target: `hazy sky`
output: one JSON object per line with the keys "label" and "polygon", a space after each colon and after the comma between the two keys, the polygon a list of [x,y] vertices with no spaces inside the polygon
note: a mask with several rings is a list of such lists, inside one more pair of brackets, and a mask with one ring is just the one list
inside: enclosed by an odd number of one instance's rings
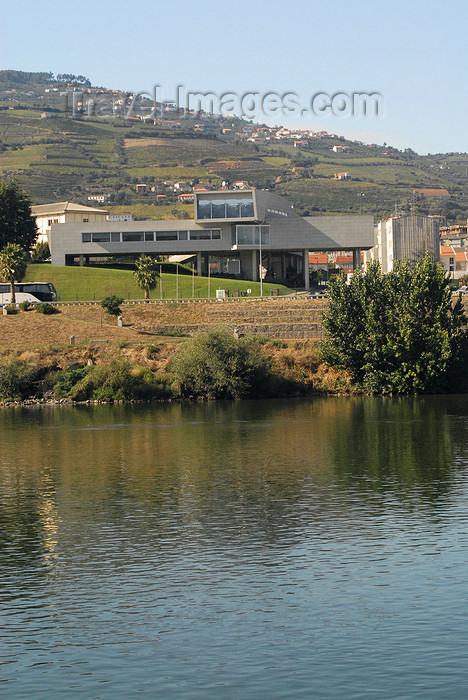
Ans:
{"label": "hazy sky", "polygon": [[154,84],[162,85],[165,97],[172,98],[179,83],[191,91],[214,92],[296,93],[306,107],[315,93],[379,92],[383,97],[383,116],[376,118],[305,116],[261,119],[270,123],[284,123],[301,128],[323,129],[370,142],[386,142],[399,148],[410,147],[419,152],[468,151],[468,75],[466,55],[468,3],[457,0],[442,1],[434,0],[337,0],[328,3],[315,0],[237,0],[233,3],[208,0],[202,2],[145,0],[133,3],[119,0],[35,1],[24,0],[20,3],[3,3],[0,30],[0,67],[21,70],[63,72],[88,75],[94,85],[151,92]]}

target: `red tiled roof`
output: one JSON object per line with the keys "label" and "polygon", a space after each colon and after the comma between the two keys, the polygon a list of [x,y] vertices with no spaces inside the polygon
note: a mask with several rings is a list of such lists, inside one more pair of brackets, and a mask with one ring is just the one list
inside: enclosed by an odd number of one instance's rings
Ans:
{"label": "red tiled roof", "polygon": [[325,254],[313,254],[309,253],[309,264],[313,264],[317,265],[322,264],[328,264],[328,256]]}

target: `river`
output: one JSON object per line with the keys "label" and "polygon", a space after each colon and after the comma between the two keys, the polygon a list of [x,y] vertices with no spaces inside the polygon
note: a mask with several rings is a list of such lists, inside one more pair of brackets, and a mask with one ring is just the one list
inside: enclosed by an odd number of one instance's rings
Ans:
{"label": "river", "polygon": [[468,677],[468,396],[406,398],[346,398],[194,404],[3,408],[0,413],[0,696],[7,698],[363,698],[459,698],[465,695]]}

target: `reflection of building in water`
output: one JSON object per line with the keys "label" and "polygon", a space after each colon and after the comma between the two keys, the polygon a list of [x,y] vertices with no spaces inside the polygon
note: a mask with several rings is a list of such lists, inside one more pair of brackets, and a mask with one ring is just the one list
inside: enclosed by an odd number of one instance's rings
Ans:
{"label": "reflection of building in water", "polygon": [[[48,483],[47,487],[42,489],[39,496],[38,514],[42,531],[41,535],[44,552],[44,559],[46,564],[53,564],[58,557],[57,546],[58,548],[58,540],[59,526],[61,519],[58,514],[58,510],[52,485]],[[51,481],[48,477],[46,481]]]}

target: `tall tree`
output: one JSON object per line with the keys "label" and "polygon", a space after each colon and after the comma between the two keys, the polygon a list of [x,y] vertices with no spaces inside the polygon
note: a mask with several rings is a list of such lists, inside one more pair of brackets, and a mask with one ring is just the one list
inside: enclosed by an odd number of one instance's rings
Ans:
{"label": "tall tree", "polygon": [[136,262],[136,268],[134,275],[140,288],[145,290],[145,299],[149,301],[150,295],[150,291],[156,288],[159,275],[157,268],[158,264],[156,260],[148,256],[141,256]]}
{"label": "tall tree", "polygon": [[4,183],[0,183],[0,250],[8,243],[13,243],[17,244],[27,252],[33,247],[37,237],[37,230],[35,218],[31,215],[31,204],[28,194],[21,189],[17,183],[12,181]]}
{"label": "tall tree", "polygon": [[453,303],[449,279],[441,265],[436,265],[427,254],[413,265],[407,261],[395,263],[394,271],[384,276],[378,263],[371,263],[365,276],[356,271],[348,286],[343,275],[329,285],[329,304],[324,316],[325,339],[322,348],[322,358],[329,364],[349,371],[355,381],[371,393],[399,394],[433,392],[460,389],[463,372],[461,363],[465,360],[468,335],[464,327],[466,320],[461,302]]}
{"label": "tall tree", "polygon": [[23,279],[26,272],[27,264],[27,260],[25,252],[18,244],[13,243],[9,243],[0,251],[0,276],[6,281],[10,283],[11,293],[11,302],[13,305],[16,301],[15,287],[14,286],[15,282],[19,282]]}

